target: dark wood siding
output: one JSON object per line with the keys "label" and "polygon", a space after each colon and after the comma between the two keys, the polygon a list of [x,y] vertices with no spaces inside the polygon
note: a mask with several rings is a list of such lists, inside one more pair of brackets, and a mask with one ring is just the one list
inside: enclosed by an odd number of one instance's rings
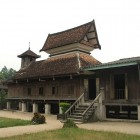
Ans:
{"label": "dark wood siding", "polygon": [[114,79],[113,77],[117,74],[125,74],[127,76],[126,81],[127,79],[128,94],[128,98],[129,102],[131,100],[135,102],[139,102],[140,100],[140,83],[138,73],[138,67],[136,66],[131,66],[127,67],[115,68],[113,69],[103,70],[97,73],[100,73],[100,87],[104,87],[105,95],[105,101],[107,102],[109,100],[115,100],[114,91]]}
{"label": "dark wood siding", "polygon": [[[29,99],[52,100],[64,100],[62,99],[70,100],[74,100],[78,98],[82,93],[81,92],[82,85],[79,78],[72,79],[62,79],[48,80],[44,82],[31,82],[33,83],[28,82],[15,84],[12,85],[12,84],[7,87],[9,87],[9,91],[8,98],[18,98]],[[39,89],[40,87],[43,88],[43,95],[39,94]],[[30,87],[31,91],[30,95],[28,94],[28,90]]]}

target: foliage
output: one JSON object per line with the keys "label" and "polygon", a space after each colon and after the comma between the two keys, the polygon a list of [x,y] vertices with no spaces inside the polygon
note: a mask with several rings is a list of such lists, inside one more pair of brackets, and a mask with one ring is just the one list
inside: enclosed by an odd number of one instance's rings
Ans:
{"label": "foliage", "polygon": [[66,102],[63,102],[59,103],[59,105],[60,106],[62,110],[62,114],[64,114],[70,106],[71,104]]}
{"label": "foliage", "polygon": [[19,126],[30,125],[31,124],[30,121],[26,120],[17,119],[13,119],[0,117],[0,128],[10,127],[15,126]]}
{"label": "foliage", "polygon": [[73,120],[69,119],[67,119],[63,126],[63,128],[78,128],[78,127],[74,122]]}
{"label": "foliage", "polygon": [[7,80],[11,79],[14,75],[16,71],[15,70],[11,68],[9,69],[5,66],[1,69],[0,74],[0,80]]}
{"label": "foliage", "polygon": [[0,90],[0,108],[1,110],[6,103],[6,98],[7,94],[5,90]]}
{"label": "foliage", "polygon": [[109,132],[97,131],[82,129],[69,128],[67,129],[62,129],[47,131],[39,132],[37,133],[27,134],[16,136],[1,138],[0,139],[1,140],[33,140],[140,140],[140,136],[135,135],[125,134],[114,132]]}
{"label": "foliage", "polygon": [[45,123],[46,120],[44,116],[39,114],[40,113],[34,113],[34,115],[31,121],[33,124],[41,124]]}

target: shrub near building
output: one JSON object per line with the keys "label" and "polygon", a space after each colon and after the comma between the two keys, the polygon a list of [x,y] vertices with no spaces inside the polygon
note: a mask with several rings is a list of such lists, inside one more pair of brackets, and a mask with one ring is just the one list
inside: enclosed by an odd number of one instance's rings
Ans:
{"label": "shrub near building", "polygon": [[40,113],[34,113],[34,115],[31,121],[33,124],[43,124],[47,121],[46,120],[44,116],[39,114]]}
{"label": "shrub near building", "polygon": [[63,102],[59,103],[59,105],[60,106],[62,110],[62,114],[64,114],[70,106],[71,104],[66,102]]}

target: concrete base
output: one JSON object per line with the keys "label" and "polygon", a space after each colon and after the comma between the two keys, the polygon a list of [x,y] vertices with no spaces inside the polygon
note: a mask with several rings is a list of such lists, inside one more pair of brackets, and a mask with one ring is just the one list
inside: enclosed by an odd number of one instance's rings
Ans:
{"label": "concrete base", "polygon": [[22,108],[22,104],[23,103],[19,102],[19,109],[21,112]]}
{"label": "concrete base", "polygon": [[62,114],[62,107],[59,106],[59,114]]}
{"label": "concrete base", "polygon": [[34,103],[33,104],[33,113],[38,112],[38,104]]}
{"label": "concrete base", "polygon": [[49,104],[45,104],[45,114],[49,115],[50,114],[52,113],[50,112],[51,110],[51,105]]}
{"label": "concrete base", "polygon": [[22,112],[26,112],[26,103],[23,102],[22,105]]}
{"label": "concrete base", "polygon": [[9,102],[7,102],[7,109],[10,110],[11,108],[11,103]]}

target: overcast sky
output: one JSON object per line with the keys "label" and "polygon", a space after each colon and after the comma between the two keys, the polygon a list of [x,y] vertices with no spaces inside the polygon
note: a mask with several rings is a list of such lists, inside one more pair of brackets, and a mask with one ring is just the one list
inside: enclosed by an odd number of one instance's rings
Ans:
{"label": "overcast sky", "polygon": [[101,50],[94,50],[91,55],[102,62],[106,62],[111,61],[122,58],[133,57],[140,56],[140,0],[0,0],[0,69],[4,66],[15,69],[15,70],[19,70],[20,66],[20,59],[16,56],[26,51],[29,47],[29,41],[30,43],[31,50],[40,55],[41,55],[41,59],[45,59],[49,56],[47,54],[39,51],[43,46],[48,34],[50,33],[54,33],[75,27],[88,22],[95,20],[99,41],[101,46]]}

